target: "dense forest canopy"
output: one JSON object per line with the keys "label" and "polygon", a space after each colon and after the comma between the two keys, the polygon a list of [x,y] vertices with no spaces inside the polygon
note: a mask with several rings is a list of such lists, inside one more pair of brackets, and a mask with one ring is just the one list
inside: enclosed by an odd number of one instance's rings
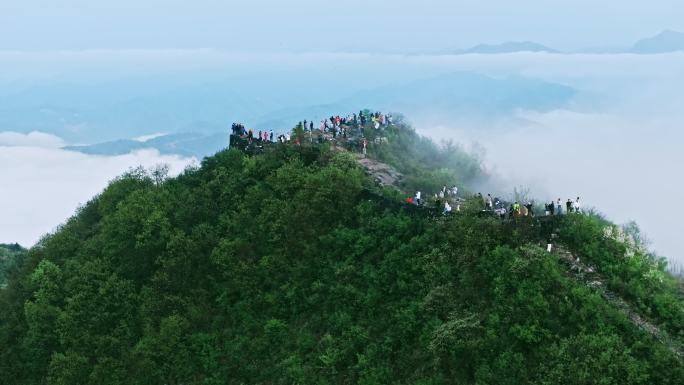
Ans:
{"label": "dense forest canopy", "polygon": [[25,250],[20,245],[15,243],[16,244],[0,244],[0,287],[4,287],[6,284],[7,277],[13,272],[16,267],[21,264]]}
{"label": "dense forest canopy", "polygon": [[[234,149],[222,151],[176,178],[167,179],[136,169],[116,179],[56,231],[30,250],[0,297],[0,383],[7,384],[424,384],[684,384],[684,367],[675,350],[644,331],[595,291],[571,276],[556,254],[542,248],[538,223],[532,218],[506,220],[480,215],[479,201],[469,200],[461,212],[450,216],[426,215],[404,204],[399,190],[378,188],[359,165],[355,154],[328,145],[276,144],[253,156]],[[607,278],[610,289],[627,299],[676,343],[684,341],[684,305],[676,281],[665,272],[665,264],[631,242],[631,237],[596,215],[574,215],[552,222],[560,245],[595,266]],[[402,124],[388,130],[386,143],[370,148],[370,155],[392,165],[405,174],[405,189],[454,183],[464,186],[481,175],[479,161],[455,146],[439,147]]]}

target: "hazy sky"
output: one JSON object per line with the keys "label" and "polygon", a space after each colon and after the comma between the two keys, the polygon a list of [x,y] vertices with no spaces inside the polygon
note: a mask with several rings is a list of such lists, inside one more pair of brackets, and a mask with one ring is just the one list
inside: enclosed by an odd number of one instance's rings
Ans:
{"label": "hazy sky", "polygon": [[679,0],[626,1],[622,0],[597,1],[593,0],[496,0],[394,0],[390,1],[362,0],[331,1],[321,0],[260,0],[238,1],[214,0],[118,0],[114,1],[72,0],[1,0],[0,5],[0,50],[63,50],[145,48],[216,48],[247,51],[338,51],[401,51],[465,47],[484,42],[491,43],[514,40],[532,40],[561,49],[576,49],[590,46],[629,45],[641,38],[655,34],[666,28],[684,30],[684,4]]}

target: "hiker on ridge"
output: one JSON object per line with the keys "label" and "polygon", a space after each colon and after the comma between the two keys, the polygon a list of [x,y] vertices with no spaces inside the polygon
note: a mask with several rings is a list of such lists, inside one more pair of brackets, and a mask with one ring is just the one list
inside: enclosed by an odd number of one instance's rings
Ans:
{"label": "hiker on ridge", "polygon": [[506,212],[507,212],[505,207],[502,207],[498,209],[498,213],[499,215],[501,220],[504,220],[506,216]]}
{"label": "hiker on ridge", "polygon": [[529,202],[528,200],[528,202],[525,206],[527,209],[528,214],[530,217],[534,217],[533,206],[532,202]]}
{"label": "hiker on ridge", "polygon": [[581,210],[580,197],[577,197],[576,201],[574,203],[574,211],[579,214],[580,212],[581,214]]}

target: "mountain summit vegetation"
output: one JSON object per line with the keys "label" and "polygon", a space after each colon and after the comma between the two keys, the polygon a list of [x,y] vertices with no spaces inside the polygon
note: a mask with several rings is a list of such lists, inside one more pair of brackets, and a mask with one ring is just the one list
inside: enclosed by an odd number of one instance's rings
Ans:
{"label": "mountain summit vegetation", "polygon": [[[684,374],[679,344],[684,341],[684,304],[676,281],[665,272],[665,263],[644,251],[635,228],[622,229],[593,214],[571,215],[550,219],[525,217],[504,220],[482,213],[481,200],[467,199],[460,212],[445,216],[404,203],[405,192],[421,188],[426,197],[448,183],[466,189],[482,177],[479,160],[452,144],[437,146],[402,123],[386,128],[383,140],[369,141],[368,156],[390,165],[405,175],[398,188],[376,186],[359,163],[357,154],[329,143],[273,144],[254,156],[235,149],[221,151],[175,178],[165,178],[162,172],[132,171],[116,179],[57,230],[32,247],[0,293],[0,384],[432,384],[683,384]],[[619,309],[564,261],[580,258],[630,310]],[[656,339],[629,315],[636,312],[665,337]],[[549,234],[553,235],[554,253],[545,249]]]}
{"label": "mountain summit vegetation", "polygon": [[25,251],[19,244],[0,244],[0,287],[4,287],[6,283],[7,278],[18,265],[20,265]]}

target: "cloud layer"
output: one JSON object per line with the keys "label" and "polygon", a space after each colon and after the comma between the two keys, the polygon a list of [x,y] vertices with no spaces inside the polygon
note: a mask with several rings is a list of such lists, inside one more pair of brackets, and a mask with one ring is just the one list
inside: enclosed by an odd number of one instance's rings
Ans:
{"label": "cloud layer", "polygon": [[31,132],[27,134],[9,131],[0,132],[0,146],[14,147],[19,146],[45,148],[59,148],[65,145],[65,142],[57,136],[41,132]]}
{"label": "cloud layer", "polygon": [[517,186],[529,187],[535,199],[547,201],[581,196],[586,207],[592,206],[612,220],[622,224],[634,219],[653,243],[652,247],[659,254],[680,262],[684,261],[684,248],[679,240],[681,229],[678,210],[684,184],[679,177],[678,165],[684,164],[684,155],[680,148],[684,135],[676,129],[684,119],[672,120],[635,119],[626,114],[582,113],[567,111],[554,111],[549,113],[522,114],[521,124],[486,134],[464,127],[434,126],[423,131],[428,135],[463,139],[468,137],[473,143],[486,149],[486,164],[499,182],[500,193],[509,193]]}
{"label": "cloud layer", "polygon": [[149,168],[162,163],[170,165],[170,174],[175,175],[197,160],[172,156],[161,156],[157,151],[145,150],[121,156],[108,157],[87,155],[39,145],[54,143],[50,140],[45,141],[44,135],[33,135],[29,138],[19,138],[14,134],[0,133],[0,140],[7,144],[11,139],[15,146],[0,145],[0,188],[0,242],[18,242],[25,246],[31,246],[43,235],[52,231],[74,213],[75,209],[89,200],[103,189],[110,180],[133,167],[141,166]]}

